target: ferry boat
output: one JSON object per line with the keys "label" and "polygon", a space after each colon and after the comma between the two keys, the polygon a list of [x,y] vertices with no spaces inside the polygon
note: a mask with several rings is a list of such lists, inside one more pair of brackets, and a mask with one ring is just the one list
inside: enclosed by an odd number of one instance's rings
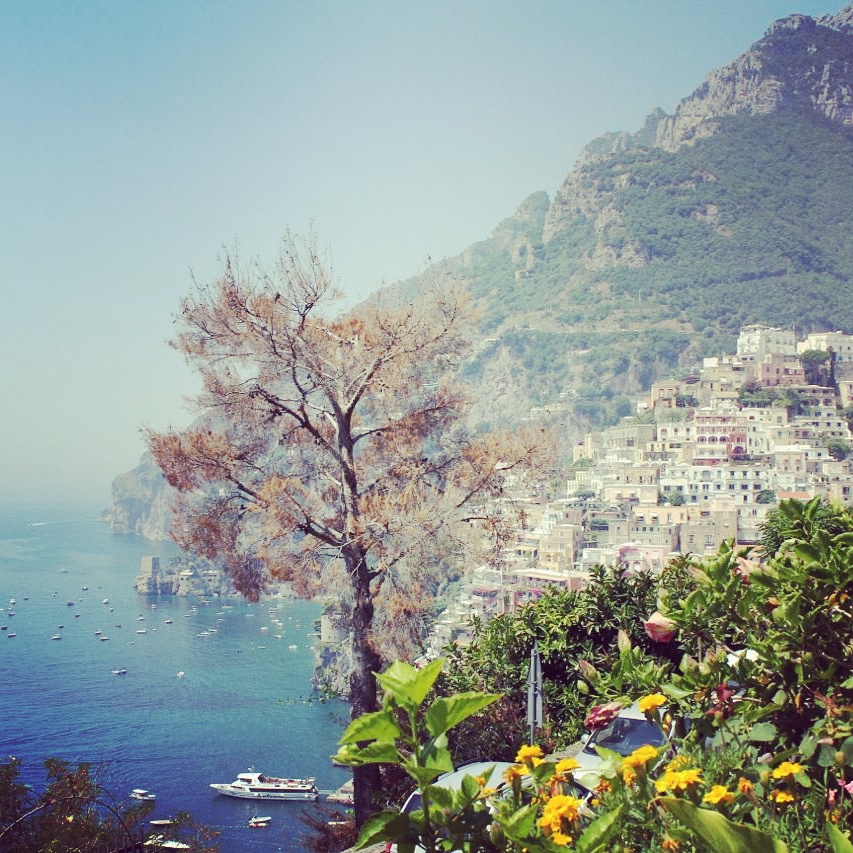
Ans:
{"label": "ferry boat", "polygon": [[223,795],[252,799],[287,800],[303,800],[316,801],[319,796],[314,777],[302,778],[283,778],[266,775],[262,773],[248,772],[240,773],[235,781],[230,783],[211,783],[210,787]]}

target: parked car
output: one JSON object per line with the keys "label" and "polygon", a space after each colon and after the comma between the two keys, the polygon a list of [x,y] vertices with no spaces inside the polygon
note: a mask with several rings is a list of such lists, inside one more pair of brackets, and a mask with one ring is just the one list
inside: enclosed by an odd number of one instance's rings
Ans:
{"label": "parked car", "polygon": [[[463,779],[467,776],[480,777],[485,779],[485,785],[499,790],[504,784],[504,774],[513,764],[509,762],[499,761],[476,761],[463,765],[455,770],[439,776],[432,784],[449,790],[456,791],[461,789]],[[420,791],[416,789],[406,800],[401,810],[402,814],[408,814],[422,808],[422,801]],[[385,846],[386,853],[396,853],[397,848],[395,844],[389,842]],[[423,849],[419,847],[415,847],[416,852]]]}
{"label": "parked car", "polygon": [[668,738],[659,725],[649,721],[640,709],[637,702],[621,711],[608,725],[594,731],[576,745],[570,752],[580,766],[573,774],[575,782],[586,791],[592,791],[599,783],[601,776],[600,770],[606,759],[599,754],[596,747],[601,747],[624,756],[631,754],[634,750],[644,745],[659,747],[667,744]]}

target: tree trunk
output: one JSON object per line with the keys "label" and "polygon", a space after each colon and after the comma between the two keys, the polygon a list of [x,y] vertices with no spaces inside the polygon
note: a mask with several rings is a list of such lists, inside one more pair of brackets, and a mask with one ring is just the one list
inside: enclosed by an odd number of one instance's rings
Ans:
{"label": "tree trunk", "polygon": [[[345,554],[345,562],[353,585],[354,603],[352,618],[352,670],[350,678],[351,719],[378,710],[376,673],[380,665],[380,658],[372,646],[370,632],[374,609],[370,593],[369,578],[363,553]],[[368,817],[379,809],[373,799],[381,787],[379,765],[367,765],[354,768],[354,808],[356,825],[359,829]]]}

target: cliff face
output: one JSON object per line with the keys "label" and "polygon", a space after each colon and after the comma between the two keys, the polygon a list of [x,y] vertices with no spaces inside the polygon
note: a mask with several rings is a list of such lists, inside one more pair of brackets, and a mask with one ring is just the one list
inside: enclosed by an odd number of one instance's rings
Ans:
{"label": "cliff face", "polygon": [[[838,14],[817,19],[797,14],[775,22],[760,41],[730,64],[709,73],[701,85],[679,104],[673,116],[656,110],[637,134],[609,133],[586,146],[575,167],[556,194],[545,221],[543,240],[546,244],[571,227],[575,219],[582,216],[594,225],[597,247],[584,258],[588,270],[599,270],[614,266],[635,267],[648,263],[648,255],[634,242],[623,239],[621,214],[613,199],[619,183],[606,189],[589,177],[587,165],[633,149],[652,147],[671,153],[721,132],[722,119],[740,115],[763,115],[786,111],[811,112],[835,124],[853,128],[853,3]],[[621,178],[626,183],[632,179],[627,171]]]}
{"label": "cliff face", "polygon": [[169,538],[174,490],[167,484],[152,455],[146,452],[136,468],[117,477],[112,484],[111,504],[107,517],[114,533],[135,534],[153,541],[164,541]]}
{"label": "cliff face", "polygon": [[784,110],[813,110],[831,121],[853,126],[853,5],[834,16],[815,19],[802,15],[795,15],[779,20],[769,28],[764,38],[731,64],[711,72],[699,89],[681,103],[673,116],[664,118],[658,123],[655,144],[665,150],[676,151],[683,145],[716,133],[720,117],[745,113],[757,115]]}

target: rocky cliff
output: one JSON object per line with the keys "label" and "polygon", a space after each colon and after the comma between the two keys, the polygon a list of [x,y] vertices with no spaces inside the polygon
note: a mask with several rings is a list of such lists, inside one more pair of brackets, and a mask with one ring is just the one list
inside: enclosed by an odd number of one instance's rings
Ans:
{"label": "rocky cliff", "polygon": [[139,535],[152,541],[164,541],[169,538],[174,492],[166,482],[152,455],[147,453],[141,457],[139,465],[132,470],[116,477],[112,485],[111,504],[106,517],[114,532]]}
{"label": "rocky cliff", "polygon": [[619,208],[614,202],[617,190],[632,179],[628,169],[605,189],[600,181],[590,180],[588,165],[633,150],[652,147],[671,153],[721,132],[724,118],[742,115],[766,115],[784,111],[813,113],[841,126],[853,127],[853,3],[838,14],[815,19],[804,15],[793,15],[775,22],[760,41],[730,64],[710,72],[700,86],[679,104],[672,116],[656,109],[638,133],[609,133],[587,145],[574,168],[556,194],[546,217],[542,240],[546,244],[571,227],[576,217],[583,216],[593,223],[597,239],[595,249],[586,256],[585,262],[590,271],[615,266],[637,267],[648,263],[648,255],[636,241],[626,240]]}

